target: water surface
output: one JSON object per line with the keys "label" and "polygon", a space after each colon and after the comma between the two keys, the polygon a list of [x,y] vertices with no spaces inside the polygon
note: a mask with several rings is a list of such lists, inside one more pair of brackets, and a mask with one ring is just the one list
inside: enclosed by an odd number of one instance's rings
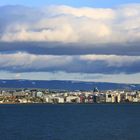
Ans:
{"label": "water surface", "polygon": [[66,105],[66,104],[59,105],[55,104],[56,105],[46,104],[21,104],[19,105],[15,104],[13,105],[0,105],[0,140],[140,140],[140,104],[79,104],[81,105],[75,104],[70,104]]}

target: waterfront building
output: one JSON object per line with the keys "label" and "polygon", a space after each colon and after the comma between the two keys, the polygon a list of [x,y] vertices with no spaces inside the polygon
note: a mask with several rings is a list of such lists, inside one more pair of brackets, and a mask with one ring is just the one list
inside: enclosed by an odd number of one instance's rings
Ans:
{"label": "waterfront building", "polygon": [[43,92],[40,92],[40,91],[36,93],[36,96],[41,98],[42,96],[43,98]]}
{"label": "waterfront building", "polygon": [[64,101],[64,97],[55,97],[58,99],[58,103],[64,103],[65,99]]}
{"label": "waterfront building", "polygon": [[106,94],[106,101],[107,103],[111,103],[112,102],[112,98],[111,94]]}
{"label": "waterfront building", "polygon": [[76,96],[69,96],[67,97],[66,98],[66,102],[69,103],[80,103],[80,97]]}

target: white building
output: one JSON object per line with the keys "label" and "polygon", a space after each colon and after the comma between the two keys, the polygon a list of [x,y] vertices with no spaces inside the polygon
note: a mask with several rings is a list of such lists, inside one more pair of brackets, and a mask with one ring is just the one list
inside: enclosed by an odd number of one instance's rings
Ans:
{"label": "white building", "polygon": [[22,103],[28,103],[27,99],[23,98],[24,99],[19,99],[19,102]]}
{"label": "white building", "polygon": [[46,96],[44,96],[45,102],[48,103],[52,103],[53,101],[52,102],[52,97],[48,95]]}
{"label": "white building", "polygon": [[113,94],[106,94],[106,102],[109,103],[114,103],[115,101],[115,95]]}
{"label": "white building", "polygon": [[58,101],[58,103],[64,103],[64,98],[62,97],[57,97]]}
{"label": "white building", "polygon": [[77,96],[69,96],[67,97],[66,98],[66,102],[68,103],[77,102],[75,103],[80,103],[80,98]]}
{"label": "white building", "polygon": [[117,103],[120,103],[121,101],[121,95],[119,93],[116,95],[116,99]]}

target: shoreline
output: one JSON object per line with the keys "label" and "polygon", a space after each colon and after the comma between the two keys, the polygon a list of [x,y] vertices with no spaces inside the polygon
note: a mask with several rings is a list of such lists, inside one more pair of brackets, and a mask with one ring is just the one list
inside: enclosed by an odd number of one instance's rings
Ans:
{"label": "shoreline", "polygon": [[126,105],[140,104],[140,102],[132,102],[134,103],[130,102],[132,103],[0,103],[0,105],[38,105],[36,104],[45,105],[125,105],[128,104]]}

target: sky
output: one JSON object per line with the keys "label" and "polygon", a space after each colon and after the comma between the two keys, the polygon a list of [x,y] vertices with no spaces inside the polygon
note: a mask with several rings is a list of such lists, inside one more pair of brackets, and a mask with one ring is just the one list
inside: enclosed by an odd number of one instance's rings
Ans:
{"label": "sky", "polygon": [[119,5],[131,3],[139,3],[140,1],[140,0],[1,0],[0,3],[0,5],[24,5],[34,7],[42,6],[51,5],[67,5],[77,7],[97,7],[101,8],[108,7],[108,8],[115,7]]}
{"label": "sky", "polygon": [[48,80],[72,80],[85,81],[106,82],[129,83],[140,83],[140,4],[139,0],[87,0],[73,0],[69,1],[65,0],[13,0],[1,0],[0,3],[0,79],[25,79]]}

